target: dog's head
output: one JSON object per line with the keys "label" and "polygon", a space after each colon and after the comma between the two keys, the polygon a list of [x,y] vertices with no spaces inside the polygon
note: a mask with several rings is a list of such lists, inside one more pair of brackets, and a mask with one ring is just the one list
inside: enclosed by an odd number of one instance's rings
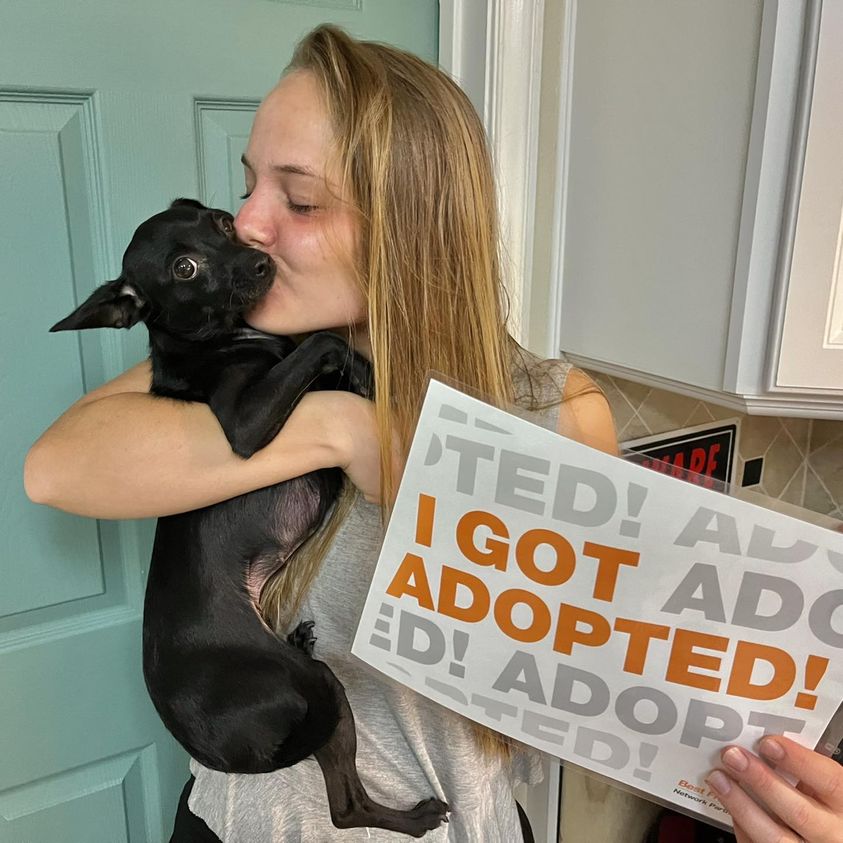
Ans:
{"label": "dog's head", "polygon": [[176,199],[167,210],[152,217],[138,227],[124,255],[120,277],[99,287],[75,311],[52,327],[51,331],[104,327],[128,328],[139,321],[185,339],[208,339],[229,333],[242,325],[242,316],[268,291],[274,276],[274,264],[268,255],[237,242],[231,214],[221,210],[208,208],[191,199]]}

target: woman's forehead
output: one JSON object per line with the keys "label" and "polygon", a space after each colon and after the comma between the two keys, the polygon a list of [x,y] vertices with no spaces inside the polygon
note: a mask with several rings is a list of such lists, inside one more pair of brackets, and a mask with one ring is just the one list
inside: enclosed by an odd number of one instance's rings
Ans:
{"label": "woman's forehead", "polygon": [[333,135],[327,110],[318,84],[310,72],[296,71],[284,77],[266,97],[257,112],[250,137],[247,157],[252,166],[294,166],[323,175],[332,147]]}

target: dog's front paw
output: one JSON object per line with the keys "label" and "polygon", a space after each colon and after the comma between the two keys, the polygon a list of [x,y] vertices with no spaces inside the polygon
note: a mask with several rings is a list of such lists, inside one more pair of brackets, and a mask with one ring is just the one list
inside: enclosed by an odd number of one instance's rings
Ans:
{"label": "dog's front paw", "polygon": [[412,837],[422,837],[426,832],[438,828],[442,822],[448,823],[448,813],[450,809],[447,803],[435,798],[431,798],[419,802],[414,808],[407,812],[409,818],[411,818],[413,827],[408,830]]}
{"label": "dog's front paw", "polygon": [[288,634],[287,639],[288,643],[300,650],[312,658],[315,644],[317,638],[313,633],[315,622],[311,620],[309,621],[302,621],[293,631]]}

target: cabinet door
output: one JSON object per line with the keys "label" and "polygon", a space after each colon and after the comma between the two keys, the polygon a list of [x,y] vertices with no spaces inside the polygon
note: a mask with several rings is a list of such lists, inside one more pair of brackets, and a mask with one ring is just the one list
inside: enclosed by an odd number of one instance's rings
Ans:
{"label": "cabinet door", "polygon": [[76,398],[145,355],[145,330],[48,334],[48,327],[65,315],[99,283],[118,274],[122,252],[135,225],[177,196],[195,196],[234,210],[243,184],[241,156],[257,101],[275,83],[298,37],[324,19],[334,20],[360,35],[403,45],[432,60],[436,55],[436,0],[241,0],[145,0],[139,2],[40,0],[3,0],[0,31],[0,395],[2,442],[0,480],[0,838],[0,843],[155,843],[168,839],[177,798],[187,776],[187,758],[162,726],[148,698],[140,670],[141,609],[152,524],[97,522],[31,504],[23,494],[22,473],[25,451],[45,427]]}
{"label": "cabinet door", "polygon": [[775,383],[778,388],[828,390],[843,390],[843,158],[843,15],[843,3],[823,3],[803,172],[797,214],[781,344]]}
{"label": "cabinet door", "polygon": [[562,279],[557,348],[582,358],[712,390],[722,390],[723,386],[764,9],[761,0],[689,2],[630,3],[625,0],[590,0],[577,3],[571,40],[565,172],[558,267]]}

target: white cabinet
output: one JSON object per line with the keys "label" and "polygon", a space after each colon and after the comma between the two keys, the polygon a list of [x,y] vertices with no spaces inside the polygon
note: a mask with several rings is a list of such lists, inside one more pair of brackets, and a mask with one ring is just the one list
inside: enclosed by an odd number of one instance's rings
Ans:
{"label": "white cabinet", "polygon": [[776,369],[776,385],[783,388],[806,387],[819,390],[840,389],[843,369],[843,233],[843,79],[843,2],[832,0],[823,7],[804,161],[785,304],[783,326]]}
{"label": "white cabinet", "polygon": [[549,332],[551,349],[569,354],[578,364],[756,413],[843,418],[843,269],[841,265],[841,210],[843,206],[843,6],[843,1],[693,0],[629,3],[624,0],[572,0],[569,6],[561,88],[557,198]]}

